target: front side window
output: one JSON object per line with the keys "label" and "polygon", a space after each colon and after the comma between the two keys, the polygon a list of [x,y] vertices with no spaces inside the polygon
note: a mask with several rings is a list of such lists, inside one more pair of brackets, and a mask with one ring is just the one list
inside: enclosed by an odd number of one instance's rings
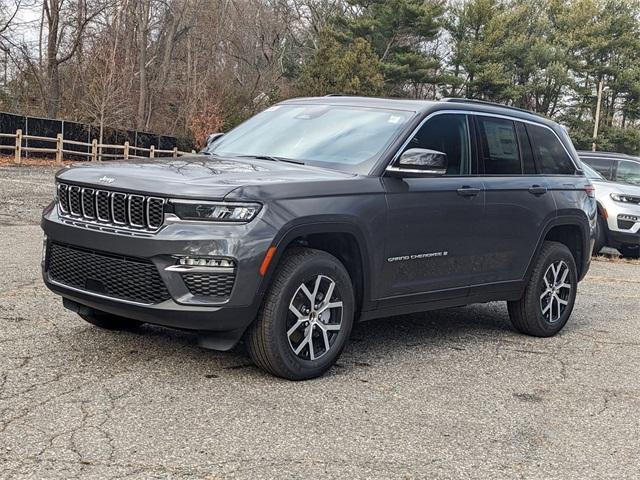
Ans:
{"label": "front side window", "polygon": [[341,105],[309,104],[286,104],[271,107],[240,125],[216,142],[210,151],[213,155],[228,156],[262,156],[277,157],[359,173],[367,173],[383,151],[400,133],[416,112],[378,108],[369,108]]}
{"label": "front side window", "polygon": [[407,145],[404,150],[416,148],[435,150],[447,154],[447,170],[446,175],[468,175],[470,171],[471,158],[469,129],[467,116],[460,114],[444,114],[433,116],[423,125]]}
{"label": "front side window", "polygon": [[614,162],[610,159],[606,159],[594,158],[587,157],[582,159],[583,162],[586,163],[603,176],[606,180],[612,180],[612,167]]}
{"label": "front side window", "polygon": [[481,157],[484,168],[484,173],[490,175],[507,175],[522,174],[522,165],[514,121],[509,120],[478,116],[478,121],[481,150]]}
{"label": "front side window", "polygon": [[640,163],[629,161],[620,161],[618,164],[616,179],[617,181],[636,185],[640,185]]}
{"label": "front side window", "polygon": [[571,159],[557,137],[551,130],[537,125],[527,124],[526,128],[529,134],[532,144],[538,167],[539,172],[543,174],[552,175],[560,174],[563,175],[571,175],[575,174],[575,167]]}

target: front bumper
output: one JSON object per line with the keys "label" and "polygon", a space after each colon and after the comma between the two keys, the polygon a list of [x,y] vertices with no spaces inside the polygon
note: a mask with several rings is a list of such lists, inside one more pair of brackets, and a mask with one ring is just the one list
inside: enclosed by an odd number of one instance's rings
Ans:
{"label": "front bumper", "polygon": [[[256,316],[261,300],[262,278],[259,274],[260,264],[276,233],[272,227],[259,218],[248,224],[231,225],[200,222],[177,222],[169,223],[154,235],[138,236],[102,231],[89,226],[71,225],[57,214],[57,208],[52,205],[44,211],[42,225],[49,247],[52,242],[93,251],[142,259],[151,262],[156,268],[170,295],[169,299],[153,304],[146,304],[119,299],[90,289],[57,282],[50,277],[48,269],[48,253],[43,260],[43,279],[49,289],[67,299],[66,306],[77,310],[76,306],[82,306],[149,323],[175,328],[193,330],[203,334],[218,333],[239,337]],[[234,285],[229,296],[223,300],[193,295],[187,287],[180,272],[165,269],[177,264],[177,256],[213,256],[233,259],[236,265]]]}
{"label": "front bumper", "polygon": [[632,204],[627,205],[608,199],[603,205],[606,210],[607,216],[607,230],[606,234],[607,240],[607,245],[614,248],[618,248],[624,245],[640,245],[640,221],[628,221],[628,218],[633,217],[640,218],[640,206]]}
{"label": "front bumper", "polygon": [[618,249],[623,246],[640,246],[640,232],[632,233],[621,231],[609,231],[607,235],[607,241],[608,245],[614,248]]}

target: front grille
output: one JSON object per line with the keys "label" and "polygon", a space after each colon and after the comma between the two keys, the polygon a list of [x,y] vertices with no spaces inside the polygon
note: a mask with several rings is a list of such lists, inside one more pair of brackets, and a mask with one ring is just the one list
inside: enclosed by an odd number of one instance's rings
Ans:
{"label": "front grille", "polygon": [[184,282],[191,294],[198,296],[204,296],[219,299],[227,299],[231,294],[235,280],[235,273],[185,273],[182,276]]}
{"label": "front grille", "polygon": [[163,225],[165,199],[156,197],[131,194],[106,190],[100,190],[59,183],[57,187],[58,191],[58,206],[61,215],[76,220],[99,225],[109,225],[119,228],[131,229],[139,231],[155,232]]}
{"label": "front grille", "polygon": [[56,243],[51,243],[48,255],[47,266],[48,275],[50,279],[61,284],[114,298],[147,304],[155,304],[171,298],[169,293],[154,264],[144,259],[112,255],[107,253],[88,250]]}

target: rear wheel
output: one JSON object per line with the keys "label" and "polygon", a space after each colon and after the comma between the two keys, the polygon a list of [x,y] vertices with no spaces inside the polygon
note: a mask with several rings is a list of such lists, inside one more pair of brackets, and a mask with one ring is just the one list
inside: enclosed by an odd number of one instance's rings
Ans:
{"label": "rear wheel", "polygon": [[640,245],[636,246],[637,245],[623,245],[620,250],[622,255],[624,258],[635,259],[639,259],[640,257]]}
{"label": "rear wheel", "polygon": [[545,337],[553,336],[561,330],[568,320],[574,306],[577,287],[577,271],[574,258],[569,250],[564,244],[549,241],[544,243],[533,269],[529,282],[521,299],[508,303],[508,309],[511,321],[515,328],[521,332],[532,336]]}
{"label": "rear wheel", "polygon": [[137,328],[143,324],[143,322],[122,317],[91,309],[85,311],[79,312],[78,315],[87,322],[100,328],[111,330],[131,330]]}
{"label": "rear wheel", "polygon": [[275,375],[292,380],[304,380],[322,375],[333,365],[343,350],[351,331],[354,315],[354,293],[350,278],[345,268],[339,260],[326,252],[303,248],[296,248],[286,253],[274,275],[270,288],[266,295],[257,319],[247,333],[247,348],[252,359],[259,367]]}

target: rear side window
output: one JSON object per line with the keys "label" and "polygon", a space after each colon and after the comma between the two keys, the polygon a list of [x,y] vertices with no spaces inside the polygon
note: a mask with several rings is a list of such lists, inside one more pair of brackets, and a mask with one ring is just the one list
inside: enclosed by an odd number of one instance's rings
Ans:
{"label": "rear side window", "polygon": [[522,174],[522,164],[516,131],[514,122],[510,120],[479,116],[477,117],[481,150],[481,159],[484,166],[484,173],[490,175],[494,174],[499,175]]}
{"label": "rear side window", "polygon": [[575,174],[575,167],[566,151],[555,134],[549,129],[534,125],[528,124],[526,127],[530,137],[539,172],[543,174],[560,174],[571,175]]}
{"label": "rear side window", "polygon": [[629,161],[619,161],[616,176],[617,181],[636,185],[640,185],[640,163]]}
{"label": "rear side window", "polygon": [[585,157],[581,160],[586,163],[603,176],[606,180],[612,180],[612,172],[613,160],[606,159]]}

